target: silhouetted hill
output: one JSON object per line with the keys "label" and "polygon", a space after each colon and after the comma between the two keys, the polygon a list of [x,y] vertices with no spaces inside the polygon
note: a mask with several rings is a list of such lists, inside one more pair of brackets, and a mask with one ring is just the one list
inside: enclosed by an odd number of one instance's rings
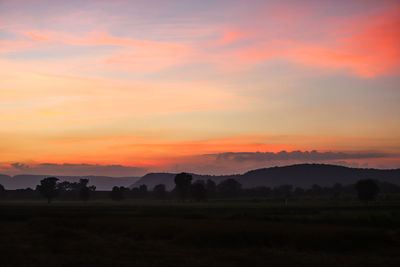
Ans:
{"label": "silhouetted hill", "polygon": [[[242,184],[244,188],[263,186],[273,187],[285,184],[289,184],[306,188],[316,184],[323,186],[331,186],[336,183],[347,184],[355,183],[358,179],[368,178],[400,185],[400,169],[387,170],[375,169],[350,168],[336,165],[316,164],[301,164],[294,165],[253,170],[240,175],[227,175],[217,176],[192,174],[194,180],[204,180],[211,179],[217,183],[229,178],[234,178]],[[165,184],[168,190],[174,189],[174,173],[149,173],[141,178],[135,177],[117,177],[97,176],[56,176],[62,181],[76,182],[83,178],[89,179],[91,185],[95,185],[98,190],[111,190],[113,186],[137,187],[143,184],[147,185],[150,190],[157,184]],[[0,182],[6,189],[35,188],[42,178],[48,177],[48,175],[17,175],[13,177],[0,174]]]}
{"label": "silhouetted hill", "polygon": [[6,184],[10,182],[8,181],[12,178],[10,176],[6,175],[0,174],[0,184],[2,184],[7,190],[7,188]]}
{"label": "silhouetted hill", "polygon": [[[89,185],[95,185],[98,190],[111,190],[113,186],[123,186],[127,187],[141,178],[137,177],[118,177],[96,176],[55,176],[62,181],[77,182],[81,179],[89,179]],[[7,189],[11,190],[31,187],[29,188],[35,189],[42,179],[50,175],[17,175],[13,177],[6,175],[0,175],[0,183]]]}
{"label": "silhouetted hill", "polygon": [[323,186],[331,186],[336,183],[347,184],[352,184],[361,179],[369,178],[396,184],[400,184],[400,169],[390,170],[373,169],[351,168],[342,166],[322,164],[300,164],[298,165],[292,165],[288,166],[267,168],[250,171],[242,175],[239,180],[244,187],[251,187],[264,185],[269,186],[278,186],[284,184],[291,184],[295,186],[310,187],[314,184],[317,184]]}
{"label": "silhouetted hill", "polygon": [[[352,168],[334,165],[320,164],[299,164],[280,167],[275,167],[253,170],[240,175],[219,176],[201,175],[192,174],[194,180],[205,180],[209,179],[213,180],[217,183],[228,178],[233,178],[240,182],[244,188],[248,188],[260,186],[274,187],[285,184],[289,184],[305,188],[311,187],[314,183],[323,186],[331,186],[336,183],[347,184],[352,184],[361,179],[368,178],[400,185],[400,169],[387,170],[377,169],[372,169]],[[165,184],[170,191],[174,186],[174,178],[175,174],[169,173],[151,173],[144,176],[130,187],[136,187],[145,184],[151,189],[158,184]]]}

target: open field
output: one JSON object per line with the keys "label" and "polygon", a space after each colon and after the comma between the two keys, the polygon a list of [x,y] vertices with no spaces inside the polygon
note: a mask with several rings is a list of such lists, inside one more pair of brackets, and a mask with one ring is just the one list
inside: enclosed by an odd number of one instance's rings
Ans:
{"label": "open field", "polygon": [[213,203],[139,202],[56,202],[50,205],[40,202],[4,202],[0,203],[0,253],[2,261],[1,266],[323,266],[400,266],[400,203],[392,202],[375,203],[367,206],[358,202],[302,202],[290,203],[287,207],[279,203],[217,202]]}

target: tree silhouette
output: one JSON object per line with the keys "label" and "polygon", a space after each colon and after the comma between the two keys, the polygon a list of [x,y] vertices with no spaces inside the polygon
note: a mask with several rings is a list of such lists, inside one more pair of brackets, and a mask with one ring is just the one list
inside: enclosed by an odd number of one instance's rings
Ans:
{"label": "tree silhouette", "polygon": [[323,189],[320,185],[314,184],[313,184],[311,188],[310,190],[309,188],[309,193],[314,196],[318,196],[322,195],[323,191]]}
{"label": "tree silhouette", "polygon": [[241,184],[234,179],[230,178],[230,179],[225,180],[218,184],[217,187],[217,192],[223,197],[235,197],[239,195],[241,191]]}
{"label": "tree silhouette", "polygon": [[379,184],[380,192],[388,194],[393,194],[400,193],[400,186],[386,182],[380,182]]}
{"label": "tree silhouette", "polygon": [[87,201],[89,200],[91,196],[91,192],[89,188],[88,187],[84,187],[80,189],[79,194],[79,198],[83,201]]}
{"label": "tree silhouette", "polygon": [[66,181],[62,181],[64,182],[61,182],[57,184],[57,189],[58,187],[59,191],[64,192],[69,191],[73,189],[73,183]]}
{"label": "tree silhouette", "polygon": [[185,201],[188,195],[192,179],[192,177],[190,174],[184,173],[180,173],[176,175],[174,180],[175,182],[176,187],[175,187],[178,197],[181,201]]}
{"label": "tree silhouette", "polygon": [[140,198],[140,192],[138,187],[133,187],[129,192],[129,196],[132,198],[137,199],[135,198]]}
{"label": "tree silhouette", "polygon": [[370,201],[374,200],[379,192],[379,187],[375,181],[371,179],[362,179],[364,180],[359,180],[355,185],[357,192],[359,200],[364,201]]}
{"label": "tree silhouette", "polygon": [[47,198],[47,199],[49,205],[53,199],[58,196],[59,191],[57,186],[57,182],[59,179],[55,177],[49,177],[40,181],[40,185],[37,185],[36,189],[43,197]]}
{"label": "tree silhouette", "polygon": [[167,194],[165,185],[163,184],[159,184],[157,185],[153,188],[153,192],[154,198],[159,199],[165,199]]}
{"label": "tree silhouette", "polygon": [[278,198],[283,198],[285,203],[286,206],[288,202],[288,200],[291,196],[293,191],[293,186],[291,185],[281,185],[281,186],[274,188],[274,192]]}
{"label": "tree silhouette", "polygon": [[264,198],[269,197],[271,196],[271,192],[272,192],[271,188],[264,186],[256,186],[258,187],[249,188],[243,191],[246,196],[255,197],[260,197]]}
{"label": "tree silhouette", "polygon": [[111,199],[116,201],[120,201],[125,199],[125,191],[127,191],[127,189],[125,187],[121,186],[122,187],[114,186],[111,191],[110,194]]}
{"label": "tree silhouette", "polygon": [[148,189],[147,185],[143,184],[139,186],[139,194],[141,198],[146,198],[148,193]]}
{"label": "tree silhouette", "polygon": [[5,192],[5,190],[4,186],[0,184],[0,199],[3,198],[4,198],[6,190]]}
{"label": "tree silhouette", "polygon": [[206,188],[208,197],[210,197],[210,198],[215,196],[217,190],[217,186],[215,182],[213,180],[209,179],[206,182]]}
{"label": "tree silhouette", "polygon": [[87,186],[89,182],[89,180],[87,179],[80,179],[79,182],[79,187],[87,187]]}
{"label": "tree silhouette", "polygon": [[304,195],[305,194],[305,190],[304,189],[300,187],[296,187],[293,192],[293,195],[297,196],[295,197],[300,197]]}
{"label": "tree silhouette", "polygon": [[80,179],[79,186],[79,198],[84,201],[88,201],[90,199],[91,195],[91,193],[95,191],[96,187],[92,185],[93,186],[87,186],[89,182],[89,180],[87,179]]}
{"label": "tree silhouette", "polygon": [[207,190],[204,181],[199,180],[199,181],[194,182],[190,187],[190,193],[192,198],[196,201],[202,201],[207,200]]}
{"label": "tree silhouette", "polygon": [[335,183],[332,188],[332,191],[331,189],[334,198],[336,198],[340,197],[341,193],[342,195],[343,189],[343,185],[339,183]]}

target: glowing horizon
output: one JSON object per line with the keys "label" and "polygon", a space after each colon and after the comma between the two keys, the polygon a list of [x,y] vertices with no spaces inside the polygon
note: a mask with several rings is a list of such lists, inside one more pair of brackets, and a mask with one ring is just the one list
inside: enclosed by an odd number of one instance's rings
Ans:
{"label": "glowing horizon", "polygon": [[[185,171],[206,174],[224,174],[242,172],[255,168],[306,162],[320,162],[363,167],[400,168],[400,43],[400,5],[398,1],[269,1],[184,1],[100,1],[0,0],[0,173],[16,174],[21,173],[71,174],[85,172],[85,166],[91,166],[92,174],[101,174],[104,170],[92,166],[129,166],[124,172],[118,167],[107,174],[117,176],[131,172],[133,176],[153,171]],[[289,157],[266,156],[261,153],[270,152],[281,155],[281,151],[302,151]],[[318,157],[310,157],[306,151],[318,150]]]}

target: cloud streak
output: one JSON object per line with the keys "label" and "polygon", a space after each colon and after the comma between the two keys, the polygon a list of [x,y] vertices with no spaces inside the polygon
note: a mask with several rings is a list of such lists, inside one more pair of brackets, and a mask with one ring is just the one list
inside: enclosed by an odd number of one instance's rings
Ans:
{"label": "cloud streak", "polygon": [[357,167],[394,168],[400,163],[400,156],[391,154],[378,152],[360,152],[356,153],[340,152],[320,152],[313,150],[311,151],[293,151],[289,152],[285,151],[273,152],[230,152],[211,154],[205,154],[191,157],[184,159],[172,166],[169,170],[175,172],[185,171],[203,174],[222,174],[243,173],[255,169],[277,166],[281,166],[305,163],[322,163],[349,166]]}
{"label": "cloud streak", "polygon": [[130,166],[116,165],[83,164],[77,164],[63,163],[65,164],[46,163],[34,164],[30,165],[22,163],[17,162],[11,164],[7,169],[3,166],[1,171],[12,174],[34,174],[38,175],[73,176],[91,176],[89,175],[98,176],[125,177],[129,177],[140,176],[144,175],[148,171],[144,168],[134,167]]}
{"label": "cloud streak", "polygon": [[307,151],[298,151],[260,152],[229,152],[209,154],[189,155],[184,155],[160,159],[160,162],[156,162],[156,157],[151,157],[153,160],[153,165],[146,168],[121,165],[82,164],[62,163],[49,163],[29,164],[17,162],[8,165],[4,164],[0,165],[0,173],[4,173],[14,175],[21,174],[53,175],[58,176],[88,176],[92,175],[118,177],[141,176],[149,172],[162,172],[166,171],[173,172],[190,172],[202,174],[227,174],[242,173],[254,169],[276,166],[280,166],[304,163],[324,163],[348,166],[359,167],[394,168],[400,161],[400,156],[382,152],[320,152],[315,150]]}
{"label": "cloud streak", "polygon": [[333,152],[319,152],[315,150],[310,151],[293,151],[289,152],[285,151],[275,152],[234,152],[220,153],[212,155],[205,155],[208,156],[215,156],[216,161],[250,161],[272,161],[276,160],[281,161],[290,160],[309,161],[307,160],[316,161],[336,160],[353,159],[358,159],[381,158],[389,157],[392,155],[385,153],[355,153]]}

